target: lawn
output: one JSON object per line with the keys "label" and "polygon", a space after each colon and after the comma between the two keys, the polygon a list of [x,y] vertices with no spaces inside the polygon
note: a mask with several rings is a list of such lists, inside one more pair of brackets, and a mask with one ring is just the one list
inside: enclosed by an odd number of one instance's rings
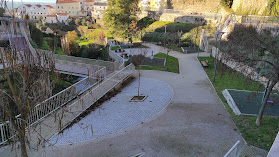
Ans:
{"label": "lawn", "polygon": [[[215,83],[213,83],[214,86],[218,95],[221,99],[232,118],[238,129],[248,144],[267,150],[269,150],[271,147],[278,132],[279,128],[279,122],[278,118],[267,117],[263,117],[262,126],[258,126],[255,124],[257,116],[236,116],[227,103],[226,100],[222,94],[223,89],[234,89],[254,91],[264,91],[264,86],[257,82],[251,81],[247,81],[244,75],[232,70],[224,65],[220,65],[224,72],[220,75],[221,71],[218,71],[216,76]],[[214,73],[214,63],[213,58],[209,57],[199,57],[199,61],[208,59],[209,63],[208,62],[209,67],[205,68],[204,69],[211,81]]]}
{"label": "lawn", "polygon": [[172,50],[177,51],[183,53],[184,53],[181,48],[181,47],[176,46],[178,45],[166,45],[166,47]]}
{"label": "lawn", "polygon": [[56,52],[56,54],[65,55],[65,54],[61,48],[59,47],[57,47],[56,50],[55,54]]}
{"label": "lawn", "polygon": [[[168,67],[167,71],[165,67],[160,67],[146,66],[142,66],[142,70],[154,70],[165,71],[170,72],[179,73],[179,62],[177,58],[170,56],[168,56],[168,62],[167,67]],[[154,55],[154,57],[159,58],[166,58],[166,54],[162,53],[157,53],[159,54]]]}

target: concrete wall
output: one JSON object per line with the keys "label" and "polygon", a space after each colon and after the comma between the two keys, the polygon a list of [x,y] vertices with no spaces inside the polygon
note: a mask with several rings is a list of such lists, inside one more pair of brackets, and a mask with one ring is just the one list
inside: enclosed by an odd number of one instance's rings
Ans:
{"label": "concrete wall", "polygon": [[[252,9],[254,14],[257,13],[259,15],[263,15],[266,7],[267,7],[268,3],[268,0],[234,0],[233,2],[232,9],[236,12],[241,13],[239,12],[244,13],[248,13],[249,15]],[[252,8],[253,6],[253,10]]]}

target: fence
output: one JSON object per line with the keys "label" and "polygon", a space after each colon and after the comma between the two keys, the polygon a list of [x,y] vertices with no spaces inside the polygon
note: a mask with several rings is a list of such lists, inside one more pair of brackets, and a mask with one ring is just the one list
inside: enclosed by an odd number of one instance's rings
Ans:
{"label": "fence", "polygon": [[238,153],[241,151],[240,148],[240,141],[237,141],[234,145],[224,156],[225,157],[237,157],[241,154]]}
{"label": "fence", "polygon": [[[62,91],[51,97],[47,99],[41,103],[37,105],[29,112],[27,121],[26,122],[27,127],[31,126],[36,123],[37,123],[44,118],[61,107],[62,106],[66,104],[93,86],[97,84],[97,82],[101,82],[105,78],[106,74],[106,69],[104,66],[103,68],[99,70],[93,74]],[[7,122],[0,124],[0,144],[2,144],[6,142],[10,139],[14,137],[16,133],[12,126],[11,122],[7,121]],[[17,120],[17,123],[20,127],[21,123],[20,115],[16,116]]]}

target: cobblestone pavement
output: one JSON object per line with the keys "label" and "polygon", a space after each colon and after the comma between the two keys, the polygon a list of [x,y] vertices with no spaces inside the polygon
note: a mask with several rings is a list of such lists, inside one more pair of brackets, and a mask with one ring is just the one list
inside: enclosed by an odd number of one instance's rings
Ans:
{"label": "cobblestone pavement", "polygon": [[173,91],[171,87],[165,83],[153,79],[145,78],[141,78],[141,87],[140,94],[148,96],[143,102],[129,102],[131,97],[137,95],[138,79],[125,88],[118,94],[116,96],[105,102],[104,102],[100,108],[92,112],[70,128],[66,130],[61,134],[52,138],[51,143],[57,145],[70,143],[74,143],[91,139],[96,139],[96,138],[115,133],[119,131],[127,128],[141,123],[152,117],[159,112],[169,104],[173,95]]}

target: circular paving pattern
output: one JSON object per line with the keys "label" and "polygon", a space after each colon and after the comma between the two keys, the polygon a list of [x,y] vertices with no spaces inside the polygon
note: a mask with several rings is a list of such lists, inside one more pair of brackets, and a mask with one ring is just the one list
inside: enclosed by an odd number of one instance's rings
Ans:
{"label": "circular paving pattern", "polygon": [[97,109],[69,128],[62,133],[58,135],[53,137],[50,141],[52,144],[59,145],[63,144],[74,143],[91,139],[96,139],[100,137],[112,134],[138,124],[149,119],[165,108],[171,100],[173,95],[173,91],[171,87],[167,84],[163,82],[152,79],[146,78],[141,78],[141,83],[140,94],[149,96],[142,102],[131,102],[129,101],[131,97],[137,95],[138,79],[137,79],[127,86],[118,94],[116,96],[105,102]]}

